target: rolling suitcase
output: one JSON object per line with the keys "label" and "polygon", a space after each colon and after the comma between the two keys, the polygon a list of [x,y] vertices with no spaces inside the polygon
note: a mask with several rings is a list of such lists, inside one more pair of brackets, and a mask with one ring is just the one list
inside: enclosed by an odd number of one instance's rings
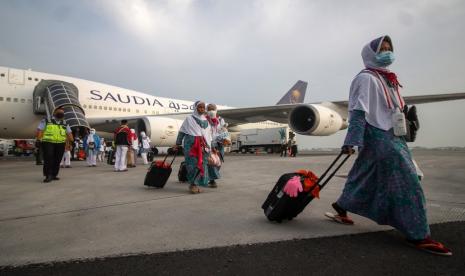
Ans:
{"label": "rolling suitcase", "polygon": [[297,173],[288,173],[281,176],[263,204],[262,205],[265,215],[270,221],[274,221],[281,222],[285,219],[291,220],[303,211],[306,206],[313,200],[314,196],[312,193],[317,186],[320,191],[324,187],[351,155],[347,155],[331,173],[327,178],[326,176],[330,170],[331,170],[341,157],[344,154],[341,152],[317,181],[311,190],[299,192],[297,197],[289,197],[284,191],[284,187],[286,184],[292,177],[297,176],[301,177],[301,184],[303,180],[301,174]]}
{"label": "rolling suitcase", "polygon": [[152,162],[149,168],[144,181],[144,185],[151,187],[162,188],[164,187],[172,171],[172,165],[176,157],[176,153],[175,153],[171,162],[172,163],[167,163],[166,160],[169,155],[168,153],[162,162],[160,160]]}
{"label": "rolling suitcase", "polygon": [[178,178],[179,182],[186,182],[187,180],[187,168],[185,163],[186,162],[182,161],[178,173]]}

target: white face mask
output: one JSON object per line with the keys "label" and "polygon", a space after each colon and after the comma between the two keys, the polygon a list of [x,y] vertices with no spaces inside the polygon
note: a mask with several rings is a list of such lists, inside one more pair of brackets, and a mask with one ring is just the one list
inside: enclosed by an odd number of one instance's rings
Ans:
{"label": "white face mask", "polygon": [[211,118],[215,118],[216,117],[217,111],[213,110],[212,111],[208,111],[208,114]]}

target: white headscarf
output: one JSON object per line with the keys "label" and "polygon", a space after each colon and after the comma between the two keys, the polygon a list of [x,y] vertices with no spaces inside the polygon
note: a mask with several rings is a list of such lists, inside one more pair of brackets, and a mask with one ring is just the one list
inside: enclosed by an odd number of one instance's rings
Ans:
{"label": "white headscarf", "polygon": [[92,128],[91,127],[90,132],[87,139],[87,143],[94,142],[94,138],[95,130],[96,129]]}
{"label": "white headscarf", "polygon": [[132,148],[135,150],[138,150],[139,146],[138,142],[138,138],[136,134],[135,129],[131,128],[130,131],[133,138]]}
{"label": "white headscarf", "polygon": [[146,134],[144,131],[142,131],[140,132],[141,138],[141,143],[143,148],[146,149],[150,148],[150,144],[151,140],[150,139]]}
{"label": "white headscarf", "polygon": [[[381,81],[374,75],[368,72],[362,72],[355,77],[351,84],[349,100],[349,111],[356,110],[360,110],[365,112],[365,118],[368,123],[373,126],[386,131],[392,128],[392,117],[393,109],[388,109],[384,90],[382,82],[391,95],[393,91],[389,91],[391,89],[382,79]],[[382,42],[387,37],[393,49],[391,40],[388,36],[382,36],[365,45],[361,53],[364,64],[367,68],[373,68],[381,70],[388,71],[387,68],[377,66],[375,56],[379,51]]]}
{"label": "white headscarf", "polygon": [[194,110],[193,114],[187,117],[184,121],[179,131],[192,136],[204,136],[205,138],[205,129],[204,129],[198,124],[194,118],[194,117],[202,121],[206,121],[206,118],[204,114],[199,114],[197,110],[198,105],[202,103],[205,104],[203,101],[196,101],[194,105]]}
{"label": "white headscarf", "polygon": [[394,51],[392,41],[390,37],[386,35],[387,36],[382,36],[376,39],[375,39],[363,47],[361,54],[364,64],[366,68],[372,68],[386,71],[389,67],[381,67],[376,64],[376,60],[375,57],[377,53],[379,53],[382,43],[385,39],[391,44],[392,51]]}

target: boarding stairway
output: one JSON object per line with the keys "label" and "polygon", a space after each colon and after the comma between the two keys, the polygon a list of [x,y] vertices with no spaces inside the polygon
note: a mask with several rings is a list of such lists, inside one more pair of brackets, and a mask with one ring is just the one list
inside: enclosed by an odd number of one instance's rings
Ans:
{"label": "boarding stairway", "polygon": [[56,109],[60,107],[64,109],[65,121],[72,129],[78,129],[82,130],[84,128],[90,129],[90,126],[86,119],[84,110],[79,102],[78,95],[78,89],[74,84],[57,80],[42,80],[35,86],[33,94],[33,112],[38,115],[46,115],[49,120]]}

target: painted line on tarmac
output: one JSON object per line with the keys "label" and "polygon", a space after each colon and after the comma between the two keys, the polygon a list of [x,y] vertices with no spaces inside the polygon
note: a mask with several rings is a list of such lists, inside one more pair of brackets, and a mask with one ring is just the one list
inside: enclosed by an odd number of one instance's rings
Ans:
{"label": "painted line on tarmac", "polygon": [[90,210],[111,207],[126,205],[134,204],[153,201],[162,200],[181,197],[188,196],[193,196],[190,194],[184,194],[180,195],[176,195],[158,198],[146,199],[147,200],[132,201],[116,203],[105,205],[91,207],[79,209],[67,210],[69,211],[56,212],[46,213],[33,215],[23,216],[13,217],[0,219],[0,223],[8,221],[24,219],[40,217],[47,216],[64,214]]}

